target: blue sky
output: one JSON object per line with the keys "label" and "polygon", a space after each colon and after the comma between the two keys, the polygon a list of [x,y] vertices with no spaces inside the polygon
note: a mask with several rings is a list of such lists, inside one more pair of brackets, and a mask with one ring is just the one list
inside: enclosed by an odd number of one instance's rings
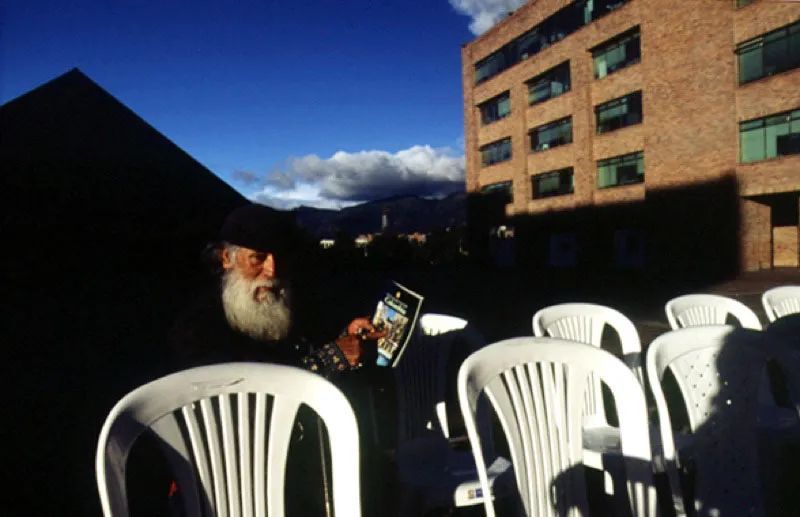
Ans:
{"label": "blue sky", "polygon": [[523,0],[268,0],[246,1],[199,0],[178,2],[173,0],[6,0],[2,14],[0,100],[4,103],[76,66],[211,170],[250,198],[284,208],[304,204],[333,207],[404,193],[439,195],[463,189],[463,125],[460,48]]}

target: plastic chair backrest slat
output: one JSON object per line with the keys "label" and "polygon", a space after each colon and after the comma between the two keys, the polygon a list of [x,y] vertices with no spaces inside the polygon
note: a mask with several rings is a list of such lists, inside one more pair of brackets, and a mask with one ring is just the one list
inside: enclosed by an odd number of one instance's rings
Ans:
{"label": "plastic chair backrest slat", "polygon": [[[183,407],[181,413],[185,421],[190,442],[194,463],[198,473],[202,487],[202,493],[208,495],[213,495],[214,491],[211,474],[209,468],[209,462],[200,427],[194,407],[196,403],[192,403]],[[203,498],[206,507],[206,511],[212,512],[211,502],[211,498],[207,496]]]}
{"label": "plastic chair backrest slat", "polygon": [[267,505],[266,500],[266,472],[267,454],[266,450],[267,408],[267,395],[262,393],[256,393],[254,421],[254,436],[253,440],[254,452],[254,506],[257,517],[265,517]]}
{"label": "plastic chair backrest slat", "polygon": [[284,515],[283,478],[285,473],[292,428],[283,424],[287,421],[294,422],[299,405],[283,398],[275,398],[270,421],[269,439],[267,447],[267,494],[281,494],[280,497],[272,497],[267,501],[268,515]]}
{"label": "plastic chair backrest slat", "polygon": [[227,517],[227,507],[226,488],[224,482],[221,450],[219,445],[218,430],[211,399],[205,398],[200,401],[201,412],[204,425],[203,429],[205,441],[208,445],[208,455],[210,459],[211,475],[214,496],[215,514],[221,517]]}
{"label": "plastic chair backrest slat", "polygon": [[250,430],[253,422],[250,417],[250,412],[248,396],[247,394],[240,393],[236,395],[237,399],[237,409],[239,417],[239,422],[237,438],[240,445],[239,452],[239,478],[241,481],[241,491],[240,495],[241,499],[242,517],[253,517],[253,488],[251,456],[247,451],[251,451]]}
{"label": "plastic chair backrest slat", "polygon": [[233,425],[233,416],[229,396],[224,395],[219,397],[220,409],[220,419],[222,426],[222,456],[228,460],[224,462],[225,466],[225,485],[227,489],[228,514],[232,517],[241,517],[241,502],[240,497],[238,473],[236,469],[236,462],[232,461],[237,455]]}

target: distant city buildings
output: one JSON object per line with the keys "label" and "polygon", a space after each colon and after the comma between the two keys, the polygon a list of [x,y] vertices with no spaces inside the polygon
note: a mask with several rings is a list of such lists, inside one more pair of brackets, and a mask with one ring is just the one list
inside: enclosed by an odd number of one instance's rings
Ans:
{"label": "distant city buildings", "polygon": [[528,3],[462,48],[467,191],[476,198],[469,215],[471,231],[478,245],[491,231],[503,238],[513,226],[516,258],[522,263],[541,267],[658,268],[686,271],[704,267],[736,271],[800,265],[800,3],[763,0],[684,0],[666,3],[662,0],[540,0]]}

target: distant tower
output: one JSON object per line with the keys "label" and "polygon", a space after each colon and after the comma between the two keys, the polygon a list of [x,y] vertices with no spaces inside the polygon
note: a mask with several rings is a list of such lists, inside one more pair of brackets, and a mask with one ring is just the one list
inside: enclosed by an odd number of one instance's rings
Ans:
{"label": "distant tower", "polygon": [[388,207],[384,206],[382,209],[381,218],[381,232],[385,233],[388,229],[389,223],[389,211]]}

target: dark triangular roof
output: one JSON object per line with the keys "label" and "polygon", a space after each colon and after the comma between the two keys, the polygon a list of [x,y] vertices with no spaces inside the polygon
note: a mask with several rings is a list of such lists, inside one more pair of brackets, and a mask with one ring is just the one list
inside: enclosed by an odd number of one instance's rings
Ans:
{"label": "dark triangular roof", "polygon": [[[65,213],[95,220],[99,217],[114,220],[116,231],[169,233],[173,231],[206,233],[217,229],[225,213],[247,201],[241,195],[76,68],[0,106],[0,155],[3,161],[2,184],[19,201],[37,206],[41,217],[47,212],[61,220]],[[26,219],[35,214],[16,213]]]}

